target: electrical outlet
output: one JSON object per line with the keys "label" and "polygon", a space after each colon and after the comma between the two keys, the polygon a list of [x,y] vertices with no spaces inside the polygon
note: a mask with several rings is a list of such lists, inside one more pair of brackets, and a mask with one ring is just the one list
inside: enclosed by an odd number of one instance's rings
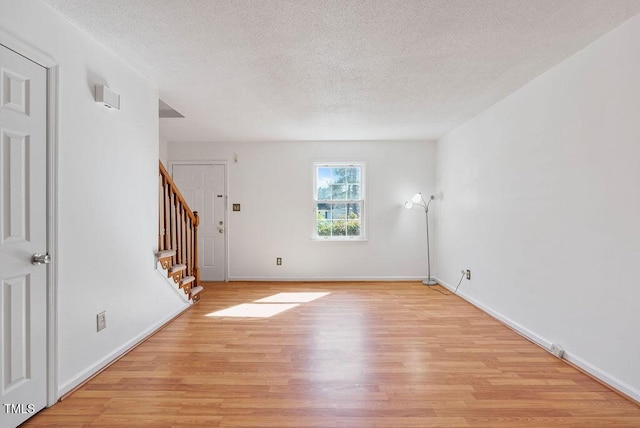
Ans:
{"label": "electrical outlet", "polygon": [[277,259],[276,257],[276,265],[280,266],[281,264],[282,266],[282,258],[278,257]]}
{"label": "electrical outlet", "polygon": [[564,350],[563,349],[560,345],[556,344],[552,344],[550,351],[550,352],[558,358],[562,358],[564,354]]}
{"label": "electrical outlet", "polygon": [[468,268],[465,273],[466,274],[466,278],[467,280],[471,280],[471,272]]}
{"label": "electrical outlet", "polygon": [[97,319],[97,330],[98,332],[106,328],[106,312],[104,311],[96,315]]}

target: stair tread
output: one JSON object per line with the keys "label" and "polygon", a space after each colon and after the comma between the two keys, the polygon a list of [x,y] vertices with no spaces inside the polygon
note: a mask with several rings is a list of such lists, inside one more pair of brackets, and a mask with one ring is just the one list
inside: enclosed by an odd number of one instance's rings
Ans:
{"label": "stair tread", "polygon": [[197,286],[192,288],[190,294],[190,298],[192,298],[196,295],[203,291],[205,289],[201,286]]}
{"label": "stair tread", "polygon": [[159,260],[160,259],[168,257],[172,257],[176,255],[176,250],[164,250],[156,252],[156,256]]}
{"label": "stair tread", "polygon": [[186,276],[181,279],[180,284],[181,286],[192,282],[195,281],[196,278],[193,276]]}
{"label": "stair tread", "polygon": [[184,264],[176,264],[172,266],[171,266],[169,270],[169,273],[173,273],[181,271],[186,270],[187,266]]}

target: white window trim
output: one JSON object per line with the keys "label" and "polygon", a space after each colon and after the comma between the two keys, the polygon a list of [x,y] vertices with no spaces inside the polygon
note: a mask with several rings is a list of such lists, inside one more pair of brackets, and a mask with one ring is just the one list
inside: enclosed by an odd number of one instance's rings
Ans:
{"label": "white window trim", "polygon": [[[368,208],[367,203],[368,199],[367,189],[366,162],[362,161],[351,161],[333,161],[329,162],[323,161],[319,161],[313,162],[312,172],[313,176],[312,211],[312,231],[311,240],[317,242],[359,242],[368,241]],[[318,201],[317,196],[317,167],[328,167],[345,166],[343,167],[356,166],[361,167],[361,184],[362,206],[360,230],[361,230],[360,236],[356,237],[348,237],[350,236],[339,237],[329,236],[331,237],[320,236],[316,235],[317,229],[316,208],[318,203],[323,201]]]}

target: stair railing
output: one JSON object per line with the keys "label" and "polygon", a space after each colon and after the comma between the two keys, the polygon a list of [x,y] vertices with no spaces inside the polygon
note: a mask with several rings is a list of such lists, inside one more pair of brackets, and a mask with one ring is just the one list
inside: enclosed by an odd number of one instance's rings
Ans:
{"label": "stair railing", "polygon": [[199,217],[197,211],[192,211],[163,164],[159,162],[159,187],[160,192],[158,250],[175,250],[176,255],[172,257],[171,265],[186,264],[186,275],[195,277],[195,286],[200,286],[200,275],[198,263],[198,233]]}

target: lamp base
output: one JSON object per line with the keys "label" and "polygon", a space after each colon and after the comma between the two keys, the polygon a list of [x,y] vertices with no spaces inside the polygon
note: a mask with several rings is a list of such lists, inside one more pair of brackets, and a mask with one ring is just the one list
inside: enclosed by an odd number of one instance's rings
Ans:
{"label": "lamp base", "polygon": [[438,284],[436,280],[432,278],[430,278],[422,281],[423,284],[429,286],[436,285]]}

